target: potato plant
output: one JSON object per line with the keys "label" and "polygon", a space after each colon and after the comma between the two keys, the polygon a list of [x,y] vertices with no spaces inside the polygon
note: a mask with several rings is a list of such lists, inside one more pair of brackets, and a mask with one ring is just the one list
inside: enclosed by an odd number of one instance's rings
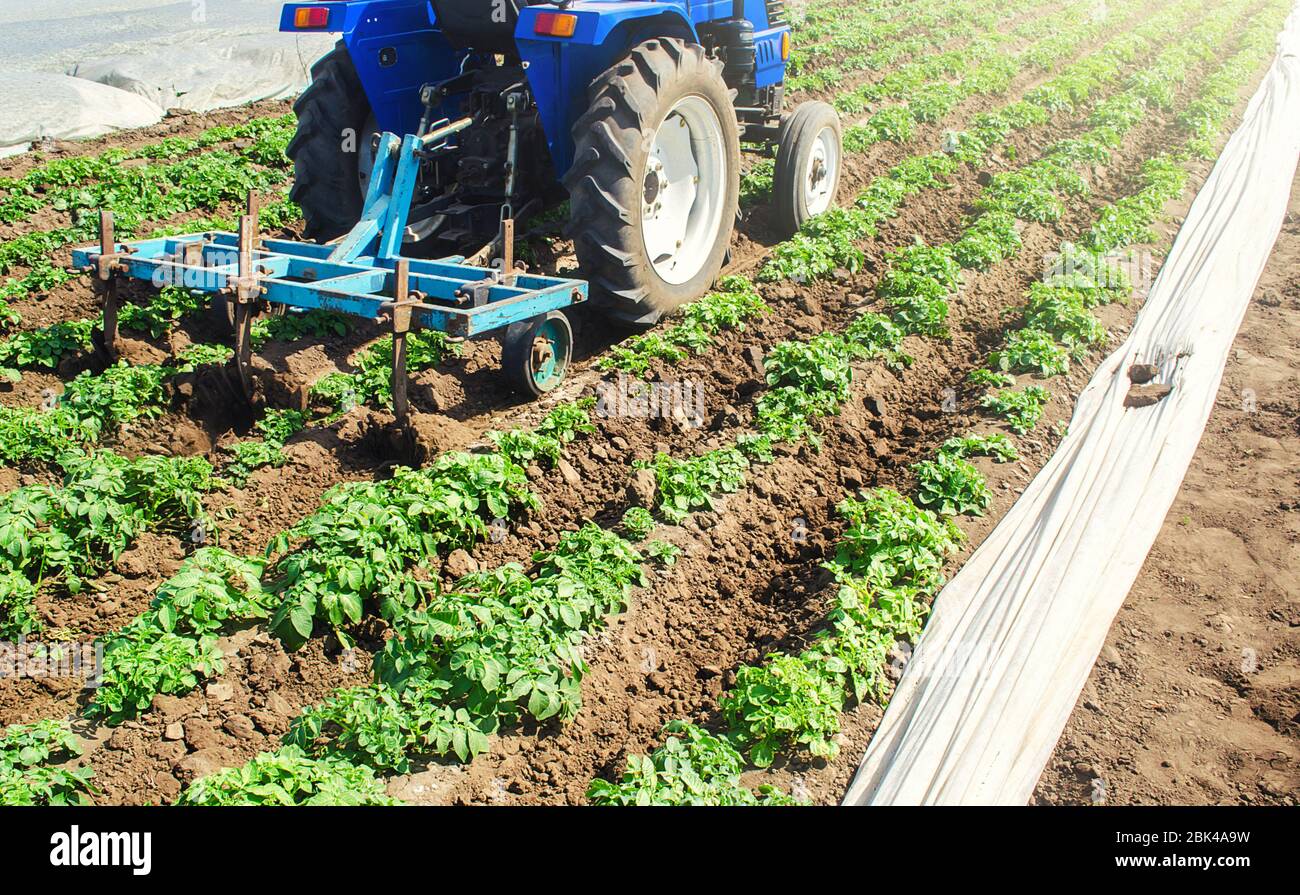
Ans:
{"label": "potato plant", "polygon": [[688,722],[672,721],[664,729],[666,739],[663,745],[647,756],[629,755],[626,772],[619,781],[614,783],[599,779],[593,781],[586,794],[590,803],[597,806],[666,806],[677,805],[718,806],[791,805],[797,802],[772,787],[763,785],[756,790],[742,785],[740,777],[744,767],[742,756],[726,741]]}
{"label": "potato plant", "polygon": [[[83,753],[78,737],[71,732],[66,721],[43,720],[29,724],[11,725],[0,732],[0,806],[58,806],[91,804],[94,791],[91,767],[72,767],[66,764]],[[58,763],[51,766],[52,759]]]}

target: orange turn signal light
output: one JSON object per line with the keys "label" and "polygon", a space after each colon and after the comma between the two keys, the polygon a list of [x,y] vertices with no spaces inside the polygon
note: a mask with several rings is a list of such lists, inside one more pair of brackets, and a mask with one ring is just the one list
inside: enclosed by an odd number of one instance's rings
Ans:
{"label": "orange turn signal light", "polygon": [[534,30],[535,34],[556,37],[572,37],[576,31],[577,15],[561,13],[540,13],[536,18]]}
{"label": "orange turn signal light", "polygon": [[329,9],[322,7],[299,7],[294,14],[294,26],[298,29],[304,29],[323,28],[327,27],[329,18]]}
{"label": "orange turn signal light", "polygon": [[781,59],[786,62],[789,59],[791,47],[791,43],[790,32],[782,32],[781,39]]}

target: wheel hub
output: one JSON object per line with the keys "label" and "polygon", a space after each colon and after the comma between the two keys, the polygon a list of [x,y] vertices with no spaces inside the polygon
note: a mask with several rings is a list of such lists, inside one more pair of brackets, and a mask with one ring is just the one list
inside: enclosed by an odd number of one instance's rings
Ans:
{"label": "wheel hub", "polygon": [[662,193],[667,189],[669,184],[665,175],[662,162],[655,160],[651,170],[647,172],[644,185],[644,213],[647,218],[653,219],[662,208],[662,204],[659,200]]}
{"label": "wheel hub", "polygon": [[539,336],[534,339],[531,354],[532,367],[537,370],[543,370],[555,357],[554,347],[549,339]]}
{"label": "wheel hub", "polygon": [[812,190],[816,190],[820,184],[824,181],[827,171],[824,159],[820,158],[814,158],[809,180],[809,185]]}
{"label": "wheel hub", "polygon": [[839,162],[839,144],[834,131],[830,128],[825,128],[818,135],[809,158],[807,172],[806,208],[809,215],[820,214],[829,208],[834,198],[832,194],[836,181]]}

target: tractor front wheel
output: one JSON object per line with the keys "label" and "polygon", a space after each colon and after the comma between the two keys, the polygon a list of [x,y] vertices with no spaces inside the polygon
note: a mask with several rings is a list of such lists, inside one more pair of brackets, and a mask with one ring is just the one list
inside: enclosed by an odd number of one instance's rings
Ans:
{"label": "tractor front wheel", "polygon": [[840,181],[843,153],[840,119],[832,106],[821,102],[807,102],[799,105],[783,122],[779,134],[773,181],[773,191],[778,229],[782,235],[791,236],[809,219],[829,209],[834,204]]}
{"label": "tractor front wheel", "polygon": [[648,327],[677,305],[705,294],[723,265],[735,221],[739,191],[739,133],[731,97],[722,77],[723,62],[708,57],[703,48],[671,37],[646,41],[594,81],[589,92],[590,108],[574,125],[575,159],[564,181],[570,193],[571,229],[577,257],[593,288],[593,304],[623,323]]}

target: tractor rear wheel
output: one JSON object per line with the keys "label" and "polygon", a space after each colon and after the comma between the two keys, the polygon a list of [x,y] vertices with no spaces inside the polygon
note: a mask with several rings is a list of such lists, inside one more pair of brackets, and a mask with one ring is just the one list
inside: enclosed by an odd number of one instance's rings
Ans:
{"label": "tractor rear wheel", "polygon": [[312,82],[294,104],[299,128],[285,151],[294,162],[295,176],[290,196],[303,210],[306,236],[323,242],[347,232],[359,219],[369,166],[364,163],[369,149],[374,119],[354,66],[341,40],[332,51],[317,61],[312,68]]}
{"label": "tractor rear wheel", "polygon": [[705,293],[717,276],[727,252],[738,206],[740,157],[739,134],[731,95],[722,78],[723,62],[708,57],[702,47],[674,38],[647,40],[594,81],[589,91],[590,108],[574,125],[575,160],[564,180],[570,194],[570,231],[582,270],[593,286],[593,305],[619,321],[640,326],[653,325],[662,314]]}

